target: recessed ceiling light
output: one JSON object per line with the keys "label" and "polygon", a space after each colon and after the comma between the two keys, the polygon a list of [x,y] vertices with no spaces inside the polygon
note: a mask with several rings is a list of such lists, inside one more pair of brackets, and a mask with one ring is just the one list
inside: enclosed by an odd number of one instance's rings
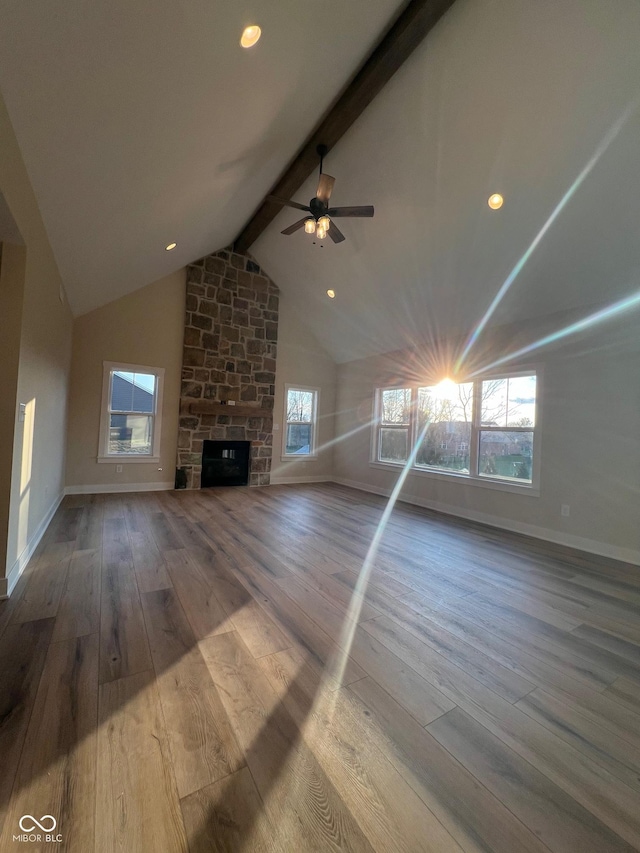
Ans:
{"label": "recessed ceiling light", "polygon": [[256,25],[252,25],[245,28],[240,39],[240,43],[243,48],[249,48],[255,45],[261,37],[261,28]]}
{"label": "recessed ceiling light", "polygon": [[335,298],[335,291],[332,289],[328,289],[326,292],[328,297],[332,299]]}
{"label": "recessed ceiling light", "polygon": [[176,242],[170,242],[165,248],[166,251],[171,251],[176,248],[177,244]]}
{"label": "recessed ceiling light", "polygon": [[502,207],[504,200],[502,195],[498,193],[494,193],[489,197],[488,202],[489,207],[494,210],[498,210]]}

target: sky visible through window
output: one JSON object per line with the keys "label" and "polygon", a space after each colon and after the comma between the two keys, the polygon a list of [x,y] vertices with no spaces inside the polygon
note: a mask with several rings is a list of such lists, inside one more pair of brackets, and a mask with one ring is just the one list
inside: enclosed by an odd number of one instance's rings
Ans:
{"label": "sky visible through window", "polygon": [[114,371],[114,375],[115,375],[145,390],[150,393],[154,393],[155,387],[155,375],[153,374],[136,373],[121,371]]}
{"label": "sky visible through window", "polygon": [[[481,420],[482,424],[503,427],[512,426],[535,426],[536,375],[486,380],[482,382],[481,398],[482,402]],[[465,383],[457,384],[449,380],[445,380],[437,385],[418,389],[418,410],[435,420],[470,421],[472,407],[473,383]]]}
{"label": "sky visible through window", "polygon": [[536,376],[513,377],[497,380],[487,380],[483,382],[482,391],[482,410],[481,419],[482,423],[506,427],[511,426],[534,426],[535,420]]}

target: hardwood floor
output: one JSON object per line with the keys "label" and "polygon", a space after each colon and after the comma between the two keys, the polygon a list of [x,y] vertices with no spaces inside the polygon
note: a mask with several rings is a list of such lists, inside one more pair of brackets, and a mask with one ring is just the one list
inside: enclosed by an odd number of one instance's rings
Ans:
{"label": "hardwood floor", "polygon": [[0,851],[13,850],[21,816],[54,816],[62,842],[33,842],[29,849],[68,851],[155,851],[400,851],[528,853],[607,853],[640,850],[640,569],[401,505],[395,508],[373,560],[364,561],[384,507],[384,499],[332,484],[66,498],[10,600],[0,603],[0,821]]}

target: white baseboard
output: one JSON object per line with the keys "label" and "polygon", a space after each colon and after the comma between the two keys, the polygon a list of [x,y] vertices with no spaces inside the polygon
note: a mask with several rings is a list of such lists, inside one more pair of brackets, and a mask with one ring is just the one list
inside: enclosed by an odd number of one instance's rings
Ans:
{"label": "white baseboard", "polygon": [[174,490],[174,481],[170,482],[135,483],[133,484],[104,484],[82,485],[74,485],[65,487],[64,495],[100,494],[112,494],[137,492]]}
{"label": "white baseboard", "polygon": [[333,482],[334,478],[328,475],[309,475],[286,477],[280,477],[271,475],[270,484],[273,485],[296,484],[310,483]]}
{"label": "white baseboard", "polygon": [[29,541],[22,552],[12,566],[6,578],[0,578],[0,599],[5,599],[10,596],[24,570],[48,527],[64,496],[63,491],[53,502],[46,514],[32,535]]}
{"label": "white baseboard", "polygon": [[[526,523],[511,520],[468,509],[426,500],[414,496],[401,494],[400,501],[450,515],[539,539],[596,555],[640,566],[640,551],[616,546],[587,538]],[[378,488],[366,483],[341,478],[333,477],[332,482],[382,496],[390,496],[391,489]]]}

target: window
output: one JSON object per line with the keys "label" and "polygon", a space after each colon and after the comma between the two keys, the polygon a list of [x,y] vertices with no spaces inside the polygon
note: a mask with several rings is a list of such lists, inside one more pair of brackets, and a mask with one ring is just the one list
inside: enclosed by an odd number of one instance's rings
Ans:
{"label": "window", "polygon": [[288,457],[316,457],[316,436],[318,397],[319,393],[318,389],[286,386],[285,391],[285,427],[283,437],[283,456]]}
{"label": "window", "polygon": [[424,433],[415,461],[416,467],[455,471],[469,474],[469,443],[471,439],[471,410],[473,394],[473,383],[466,383],[458,385],[418,387],[416,397],[416,419],[417,437]]}
{"label": "window", "polygon": [[380,416],[379,449],[379,460],[387,462],[405,462],[408,458],[410,435],[411,389],[400,389],[383,389],[380,396],[381,409]]}
{"label": "window", "polygon": [[98,461],[141,462],[159,461],[162,393],[164,369],[104,362],[102,408]]}
{"label": "window", "polygon": [[533,454],[535,419],[536,375],[507,377],[482,381],[481,386],[478,467],[479,476],[521,480],[531,483],[533,474]]}
{"label": "window", "polygon": [[448,379],[434,386],[413,386],[402,388],[378,389],[376,397],[376,431],[374,463],[405,464],[414,448],[412,470],[463,476],[473,480],[532,487],[537,485],[538,437],[536,426],[537,374],[532,371],[481,379],[457,384]]}

